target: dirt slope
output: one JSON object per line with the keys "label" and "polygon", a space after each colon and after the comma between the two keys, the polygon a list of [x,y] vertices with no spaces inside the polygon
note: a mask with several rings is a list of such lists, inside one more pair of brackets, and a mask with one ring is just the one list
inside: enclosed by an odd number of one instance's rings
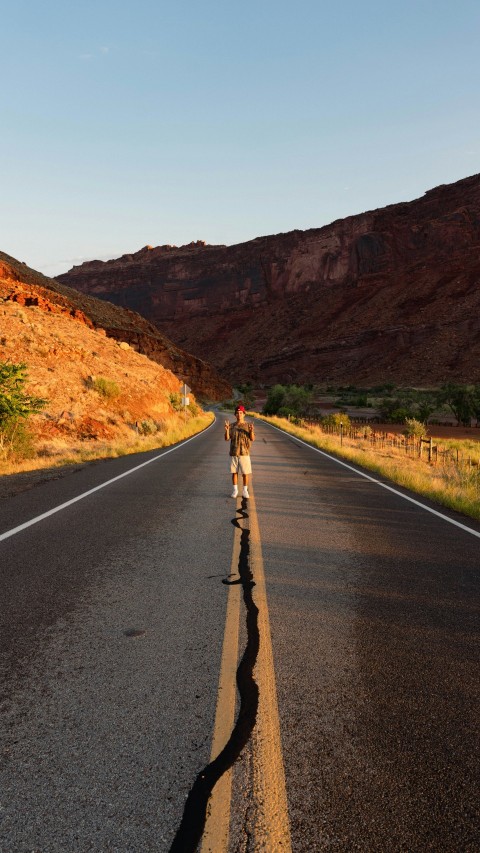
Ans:
{"label": "dirt slope", "polygon": [[[164,426],[177,417],[171,404],[170,395],[178,393],[181,381],[171,371],[134,350],[127,344],[108,337],[103,329],[95,329],[91,320],[62,297],[53,301],[48,300],[48,291],[35,285],[15,281],[2,275],[5,269],[0,268],[0,361],[26,362],[29,378],[28,393],[48,399],[45,411],[31,419],[39,451],[52,455],[81,441],[99,441],[129,440],[136,434],[138,425],[144,420]],[[113,396],[106,396],[96,389],[96,380],[108,380]]]}
{"label": "dirt slope", "polygon": [[54,305],[63,313],[73,316],[94,328],[104,329],[110,338],[129,343],[133,349],[147,356],[172,372],[191,387],[197,396],[214,400],[222,399],[231,396],[231,385],[221,378],[213,367],[201,358],[192,355],[175,345],[147,320],[134,312],[86,295],[45,276],[13,258],[0,252],[0,278],[4,285],[11,284],[23,285],[26,303],[30,305],[35,302],[51,312]]}

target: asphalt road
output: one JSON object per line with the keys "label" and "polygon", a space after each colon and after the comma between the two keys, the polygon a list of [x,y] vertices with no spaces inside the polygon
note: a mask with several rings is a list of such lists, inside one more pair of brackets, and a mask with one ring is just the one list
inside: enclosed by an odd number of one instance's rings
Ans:
{"label": "asphalt road", "polygon": [[[245,504],[231,500],[221,420],[212,429],[170,453],[160,451],[89,465],[77,473],[38,486],[0,504],[0,535],[148,461],[155,460],[0,542],[0,612],[2,684],[0,702],[0,850],[4,853],[111,852],[189,850],[178,834],[187,797],[198,819],[197,785],[210,761],[217,702],[229,596],[241,589],[239,658],[245,652],[247,670],[236,730],[239,758],[232,743],[233,783],[229,850],[358,851],[477,851],[479,847],[479,538],[262,424],[253,449],[253,499]],[[269,683],[261,673],[268,632],[262,620],[268,610],[281,744],[274,757],[283,767],[290,837],[265,843],[258,807],[259,772],[267,787],[277,784],[269,760],[262,758],[262,703]],[[480,533],[480,526],[448,511],[443,514]],[[280,822],[280,816],[263,809],[263,822]],[[261,596],[261,554],[266,596]],[[266,719],[276,711],[271,696]]]}

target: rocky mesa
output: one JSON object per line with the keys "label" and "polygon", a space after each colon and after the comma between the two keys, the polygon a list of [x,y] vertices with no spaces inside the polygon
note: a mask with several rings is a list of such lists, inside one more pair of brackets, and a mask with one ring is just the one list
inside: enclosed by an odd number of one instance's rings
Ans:
{"label": "rocky mesa", "polygon": [[198,242],[179,248],[171,246],[147,247],[113,261],[84,263],[58,278],[63,284],[139,312],[181,346],[198,356],[208,353],[209,359],[228,381],[373,383],[386,380],[433,385],[447,380],[480,381],[480,174],[428,191],[422,198],[345,218],[322,228],[263,237],[236,246],[211,246]]}
{"label": "rocky mesa", "polygon": [[179,348],[147,320],[136,313],[84,294],[45,276],[13,258],[0,252],[0,277],[3,298],[28,307],[35,305],[50,313],[72,317],[93,329],[103,330],[108,337],[127,344],[133,349],[161,365],[191,387],[197,396],[213,400],[219,400],[231,396],[231,385],[221,378],[211,364]]}

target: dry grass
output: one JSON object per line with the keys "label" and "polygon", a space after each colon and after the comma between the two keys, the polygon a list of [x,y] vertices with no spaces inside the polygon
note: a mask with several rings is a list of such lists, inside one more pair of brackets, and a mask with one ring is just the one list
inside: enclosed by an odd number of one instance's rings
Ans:
{"label": "dry grass", "polygon": [[113,441],[78,441],[73,443],[66,438],[57,438],[44,444],[34,458],[19,460],[0,457],[0,475],[10,475],[77,464],[101,458],[112,458],[169,446],[198,433],[207,427],[215,419],[212,412],[203,412],[195,417],[190,417],[186,422],[182,415],[172,415],[163,425],[162,430],[152,435],[142,436],[132,432],[132,438]]}
{"label": "dry grass", "polygon": [[427,461],[409,457],[402,450],[394,448],[373,449],[368,441],[354,441],[344,437],[342,447],[339,436],[324,434],[319,427],[309,426],[300,427],[280,418],[260,416],[266,421],[322,450],[351,461],[437,503],[476,519],[480,521],[480,446],[478,442],[470,441],[447,441],[440,444],[459,450],[459,454],[467,461],[468,457],[474,463],[471,467],[467,464],[458,466],[447,457],[436,466],[430,465]]}

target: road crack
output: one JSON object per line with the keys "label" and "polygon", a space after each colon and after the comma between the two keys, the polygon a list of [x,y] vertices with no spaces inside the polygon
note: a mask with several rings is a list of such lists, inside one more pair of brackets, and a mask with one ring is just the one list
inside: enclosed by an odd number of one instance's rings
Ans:
{"label": "road crack", "polygon": [[255,584],[251,567],[250,554],[250,536],[248,506],[247,499],[243,498],[232,524],[241,531],[240,550],[238,565],[239,580],[230,581],[224,578],[222,582],[226,585],[241,584],[246,611],[247,641],[243,655],[237,669],[236,678],[240,701],[240,706],[236,722],[228,742],[216,758],[200,771],[187,797],[181,822],[170,849],[170,853],[194,853],[201,839],[204,829],[209,798],[215,785],[224,773],[231,768],[248,742],[255,726],[259,702],[259,689],[252,673],[258,656],[260,641],[258,619],[258,609],[253,599],[252,591]]}

